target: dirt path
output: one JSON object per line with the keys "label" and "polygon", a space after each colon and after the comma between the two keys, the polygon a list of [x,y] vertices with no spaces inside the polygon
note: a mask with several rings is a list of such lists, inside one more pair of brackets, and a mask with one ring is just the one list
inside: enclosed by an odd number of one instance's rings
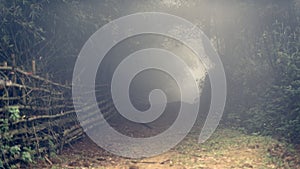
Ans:
{"label": "dirt path", "polygon": [[162,168],[167,169],[245,169],[249,168],[260,169],[271,169],[288,168],[295,169],[300,168],[300,159],[294,148],[268,137],[257,136],[253,135],[246,135],[236,130],[220,129],[212,135],[212,138],[203,144],[197,144],[197,133],[191,133],[187,138],[174,148],[163,154],[154,157],[142,159],[128,159],[115,156],[107,152],[100,148],[87,138],[82,139],[70,147],[65,148],[62,154],[49,159],[50,163],[46,161],[41,161],[33,167],[36,168],[70,168],[119,169],[158,169]]}

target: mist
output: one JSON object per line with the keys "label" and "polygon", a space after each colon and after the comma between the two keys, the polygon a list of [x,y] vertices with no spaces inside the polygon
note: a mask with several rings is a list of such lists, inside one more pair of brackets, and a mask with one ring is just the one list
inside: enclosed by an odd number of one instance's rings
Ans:
{"label": "mist", "polygon": [[[0,168],[62,168],[66,167],[147,168],[300,168],[299,158],[300,130],[300,70],[300,0],[222,0],[82,0],[25,1],[16,0],[0,2],[0,88]],[[135,34],[135,30],[144,28],[148,31],[157,28],[168,28],[168,32]],[[193,27],[174,24],[163,19],[167,16],[189,22]],[[127,88],[127,82],[138,64],[153,66],[135,74]],[[125,18],[136,17],[140,14],[145,16],[138,22],[122,22],[123,26],[115,23]],[[154,67],[154,64],[175,70],[177,77],[167,71]],[[123,34],[134,35],[117,42],[115,37]],[[99,31],[106,29],[106,39],[98,39]],[[145,61],[131,59],[142,53]],[[102,49],[112,42],[113,46],[108,50]],[[119,67],[128,69],[116,73]],[[154,14],[159,17],[152,23]],[[158,51],[166,51],[162,55],[158,55]],[[153,55],[149,55],[150,50],[154,50]],[[106,55],[101,59],[103,50]],[[169,54],[176,57],[169,59]],[[121,112],[122,105],[126,111]],[[126,67],[124,63],[132,63]],[[128,98],[124,96],[125,89]],[[161,110],[160,114],[155,110]]]}

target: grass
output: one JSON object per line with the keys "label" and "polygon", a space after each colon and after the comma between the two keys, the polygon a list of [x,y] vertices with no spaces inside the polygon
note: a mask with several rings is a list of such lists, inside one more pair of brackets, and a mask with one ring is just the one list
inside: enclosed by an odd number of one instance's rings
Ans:
{"label": "grass", "polygon": [[251,135],[246,135],[240,131],[228,129],[218,129],[209,140],[202,144],[197,144],[197,135],[191,135],[188,137],[173,150],[179,153],[181,155],[176,156],[176,163],[184,166],[187,168],[255,168],[261,169],[268,168],[299,168],[299,158],[292,146],[278,141],[267,136]]}

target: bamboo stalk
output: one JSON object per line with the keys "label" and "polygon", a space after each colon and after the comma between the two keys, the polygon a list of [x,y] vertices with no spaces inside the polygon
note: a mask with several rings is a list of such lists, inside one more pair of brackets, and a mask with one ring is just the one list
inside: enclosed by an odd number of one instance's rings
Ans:
{"label": "bamboo stalk", "polygon": [[54,92],[43,88],[33,87],[28,86],[15,83],[10,83],[5,86],[7,87],[15,87],[27,89],[38,91],[41,91],[53,94],[61,95],[63,93],[59,92]]}
{"label": "bamboo stalk", "polygon": [[[21,74],[35,79],[41,81],[43,81],[55,86],[64,88],[65,89],[71,89],[71,87],[69,86],[62,85],[58,83],[54,82],[51,81],[36,75],[33,75],[29,73],[18,68],[15,69],[16,72]],[[0,66],[0,70],[13,70],[13,67],[5,66]]]}
{"label": "bamboo stalk", "polygon": [[36,61],[34,60],[32,60],[32,74],[35,75],[36,75]]}

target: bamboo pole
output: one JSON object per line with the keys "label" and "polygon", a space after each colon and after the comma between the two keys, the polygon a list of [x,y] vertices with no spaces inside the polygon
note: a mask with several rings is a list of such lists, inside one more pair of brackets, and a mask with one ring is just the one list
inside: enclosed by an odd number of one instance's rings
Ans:
{"label": "bamboo pole", "polygon": [[[17,82],[16,75],[16,70],[15,72],[16,64],[16,58],[14,54],[11,55],[12,59],[12,73],[11,71],[12,77],[12,82],[15,83]],[[16,97],[17,95],[16,89],[14,87],[13,89],[13,97]]]}
{"label": "bamboo pole", "polygon": [[[35,75],[33,75],[23,70],[16,68],[15,70],[16,72],[27,76],[32,78],[36,80],[47,82],[55,86],[62,87],[64,89],[71,89],[71,87],[70,86],[66,86],[55,82],[51,81],[39,76]],[[0,65],[0,70],[13,70],[13,67],[5,66],[7,67],[1,66]]]}
{"label": "bamboo pole", "polygon": [[36,61],[34,60],[32,60],[32,74],[35,75],[36,75]]}

